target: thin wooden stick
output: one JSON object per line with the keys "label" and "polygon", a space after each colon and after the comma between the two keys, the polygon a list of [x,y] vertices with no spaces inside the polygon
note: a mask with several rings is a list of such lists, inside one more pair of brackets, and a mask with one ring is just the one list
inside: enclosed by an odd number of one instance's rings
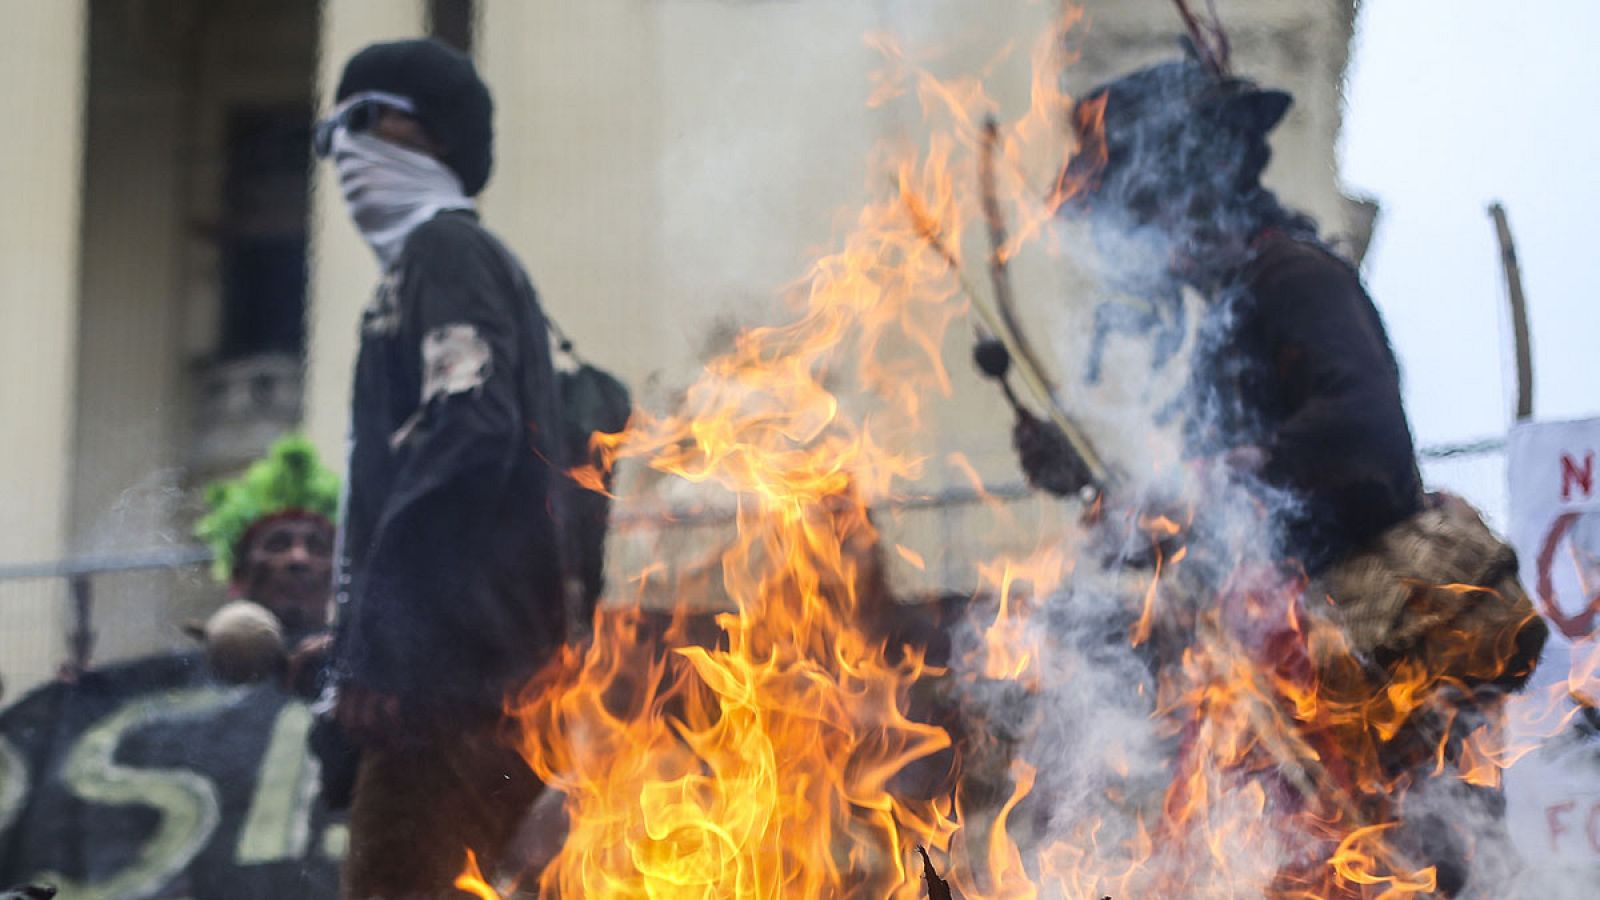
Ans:
{"label": "thin wooden stick", "polygon": [[1517,398],[1516,417],[1518,421],[1530,420],[1533,415],[1533,378],[1531,345],[1528,315],[1518,260],[1505,209],[1498,201],[1487,208],[1495,226],[1508,293],[1512,319],[1517,381]]}
{"label": "thin wooden stick", "polygon": [[[1187,0],[1173,0],[1181,19],[1193,42],[1195,51],[1201,63],[1214,75],[1220,78],[1227,74],[1227,62],[1224,55],[1227,51],[1227,38],[1221,31],[1220,24],[1204,25],[1191,9]],[[1214,6],[1210,9],[1214,12]]]}
{"label": "thin wooden stick", "polygon": [[995,307],[1011,335],[1021,357],[1040,374],[1051,394],[1055,396],[1056,386],[1044,374],[1047,370],[1040,355],[1034,350],[1017,313],[1005,248],[1008,242],[1008,231],[997,193],[994,157],[999,138],[998,124],[992,115],[985,119],[980,145],[979,164],[980,198],[990,242],[989,268]]}
{"label": "thin wooden stick", "polygon": [[1113,475],[1076,424],[1060,409],[1043,375],[1023,357],[1003,319],[973,286],[967,278],[959,260],[944,242],[936,223],[915,194],[898,186],[903,204],[914,227],[930,248],[946,262],[971,306],[992,334],[1000,339],[1012,357],[1025,384],[1045,410],[1049,418],[1062,432],[1084,464],[1096,489],[1101,492],[1112,484]]}

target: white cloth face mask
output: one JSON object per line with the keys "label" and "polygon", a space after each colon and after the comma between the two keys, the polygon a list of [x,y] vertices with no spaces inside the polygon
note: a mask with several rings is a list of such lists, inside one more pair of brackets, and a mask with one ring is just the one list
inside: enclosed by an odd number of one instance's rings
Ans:
{"label": "white cloth face mask", "polygon": [[411,231],[443,210],[474,210],[475,202],[464,194],[458,176],[441,162],[431,156],[366,133],[352,134],[342,127],[335,132],[332,143],[332,155],[341,190],[352,220],[385,269],[393,265]]}

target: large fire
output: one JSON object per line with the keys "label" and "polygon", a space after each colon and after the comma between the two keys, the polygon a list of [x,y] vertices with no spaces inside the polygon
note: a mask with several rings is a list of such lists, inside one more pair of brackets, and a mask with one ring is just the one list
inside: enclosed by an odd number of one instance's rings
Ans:
{"label": "large fire", "polygon": [[[717,617],[714,640],[691,640],[687,613],[665,622],[637,609],[603,608],[589,643],[573,647],[510,704],[527,764],[562,797],[568,830],[560,852],[537,874],[540,896],[670,898],[914,898],[928,891],[918,847],[959,897],[980,898],[1187,896],[1404,897],[1434,892],[1438,873],[1391,839],[1414,767],[1392,765],[1400,739],[1408,762],[1464,760],[1463,779],[1491,785],[1516,753],[1496,740],[1496,715],[1456,724],[1443,697],[1461,683],[1445,653],[1436,667],[1405,663],[1382,675],[1340,662],[1341,636],[1312,614],[1304,581],[1244,565],[1191,622],[1147,700],[1173,752],[1154,804],[1109,788],[1063,817],[1037,789],[1050,761],[1028,759],[1012,732],[1037,727],[1024,713],[991,722],[957,698],[978,682],[1016,707],[1064,685],[1039,621],[1054,589],[1073,575],[1073,547],[1046,547],[1030,559],[997,561],[978,573],[988,605],[970,657],[934,666],[922,646],[893,639],[885,557],[870,509],[914,494],[924,461],[914,450],[926,407],[951,391],[942,356],[946,330],[967,313],[973,288],[960,277],[962,233],[984,217],[975,178],[984,118],[997,110],[976,79],[942,82],[914,66],[888,39],[873,39],[891,63],[878,99],[914,90],[935,131],[920,157],[894,159],[841,251],[817,261],[797,295],[794,322],[743,332],[731,351],[710,363],[675,415],[637,420],[623,436],[597,436],[608,455],[727,492],[739,536],[721,555],[720,580],[735,609]],[[1009,259],[1038,237],[1075,186],[1061,179],[1060,132],[1071,102],[1055,88],[1067,32],[1082,25],[1075,10],[1040,42],[1030,111],[1000,129],[995,183],[1012,230],[996,255]],[[1154,561],[1140,576],[1127,642],[1146,646],[1169,593],[1185,588],[1184,515],[1129,515],[1127,529],[1149,537]],[[469,855],[459,886],[480,897],[497,896]],[[1126,776],[1134,762],[1107,748],[1108,768]]]}

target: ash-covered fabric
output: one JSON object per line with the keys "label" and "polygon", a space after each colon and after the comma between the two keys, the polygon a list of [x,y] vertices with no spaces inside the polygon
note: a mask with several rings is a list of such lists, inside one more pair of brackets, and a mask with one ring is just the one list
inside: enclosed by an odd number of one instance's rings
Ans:
{"label": "ash-covered fabric", "polygon": [[481,387],[489,376],[493,358],[491,348],[471,323],[453,323],[434,328],[424,335],[422,350],[424,373],[421,402],[425,406],[438,396],[461,393]]}
{"label": "ash-covered fabric", "polygon": [[436,327],[423,336],[422,353],[423,381],[418,409],[390,436],[391,447],[397,449],[409,438],[435,398],[480,389],[489,375],[493,361],[493,351],[472,324],[455,323]]}
{"label": "ash-covered fabric", "polygon": [[[1548,631],[1517,580],[1517,558],[1468,503],[1450,495],[1429,494],[1423,509],[1340,561],[1306,587],[1305,609],[1333,624],[1336,641],[1312,643],[1320,699],[1331,708],[1350,711],[1323,728],[1332,758],[1365,761],[1353,771],[1380,771],[1393,780],[1392,787],[1363,795],[1372,821],[1398,820],[1393,844],[1409,856],[1437,866],[1440,894],[1475,896],[1471,872],[1509,864],[1515,857],[1503,823],[1504,799],[1498,788],[1479,786],[1457,777],[1474,765],[1465,740],[1482,728],[1492,732],[1503,724],[1505,692],[1524,685],[1538,661]],[[1395,720],[1391,694],[1396,684],[1414,684],[1418,706]]]}
{"label": "ash-covered fabric", "polygon": [[1391,660],[1404,656],[1418,658],[1429,672],[1475,683],[1499,683],[1519,687],[1536,664],[1547,630],[1519,582],[1515,551],[1491,531],[1476,510],[1456,496],[1432,493],[1423,510],[1384,532],[1377,540],[1336,564],[1308,586],[1307,601],[1339,625],[1350,651],[1368,660]]}

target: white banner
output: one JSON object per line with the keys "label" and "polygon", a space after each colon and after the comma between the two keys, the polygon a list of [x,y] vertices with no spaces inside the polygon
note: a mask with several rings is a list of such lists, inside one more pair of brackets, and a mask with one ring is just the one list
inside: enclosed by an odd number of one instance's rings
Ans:
{"label": "white banner", "polygon": [[[1513,701],[1511,747],[1538,746],[1506,772],[1508,823],[1522,853],[1534,864],[1591,869],[1600,865],[1600,715],[1585,713],[1583,701],[1594,685],[1600,622],[1600,419],[1572,422],[1522,424],[1511,432],[1508,457],[1510,537],[1519,555],[1521,580],[1551,630],[1543,660],[1527,690]],[[1586,698],[1600,704],[1600,695]]]}

